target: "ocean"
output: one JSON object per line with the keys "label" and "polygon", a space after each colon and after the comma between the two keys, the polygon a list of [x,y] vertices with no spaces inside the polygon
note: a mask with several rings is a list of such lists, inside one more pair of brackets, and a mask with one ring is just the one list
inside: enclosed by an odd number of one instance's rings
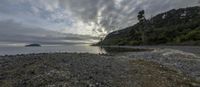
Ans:
{"label": "ocean", "polygon": [[[0,56],[7,55],[27,54],[48,53],[56,53],[54,52],[63,53],[65,52],[70,53],[85,53],[98,54],[102,54],[116,52],[143,52],[143,50],[138,50],[138,48],[141,49],[158,49],[156,48],[163,49],[173,49],[182,51],[192,53],[199,55],[200,55],[200,47],[198,46],[123,46],[119,48],[118,46],[113,46],[115,47],[114,49],[109,47],[104,47],[104,48],[96,46],[90,46],[90,44],[69,44],[65,45],[43,45],[40,47],[26,47],[23,45],[3,45],[5,46],[0,45]],[[126,48],[125,50],[122,48]],[[127,49],[128,47],[128,51]],[[133,50],[130,50],[131,49]]]}
{"label": "ocean", "polygon": [[85,53],[100,54],[105,53],[105,51],[99,47],[91,46],[88,44],[74,44],[76,45],[71,44],[69,45],[47,45],[39,47],[33,47],[17,46],[0,46],[0,55],[9,55],[24,54],[40,53],[50,53],[61,52],[76,53]]}

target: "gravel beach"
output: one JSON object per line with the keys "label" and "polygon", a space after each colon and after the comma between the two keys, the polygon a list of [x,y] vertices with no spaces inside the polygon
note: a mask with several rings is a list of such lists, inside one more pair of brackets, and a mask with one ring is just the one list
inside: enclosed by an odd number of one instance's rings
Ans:
{"label": "gravel beach", "polygon": [[200,87],[200,57],[194,54],[172,49],[158,49],[148,52],[130,52],[118,54],[99,54],[77,53],[57,53],[29,54],[25,55],[5,56],[0,56],[0,87]]}

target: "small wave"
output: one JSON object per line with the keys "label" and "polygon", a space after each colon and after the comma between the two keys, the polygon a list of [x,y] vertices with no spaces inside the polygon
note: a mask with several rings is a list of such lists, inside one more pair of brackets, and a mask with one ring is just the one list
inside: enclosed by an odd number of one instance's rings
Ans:
{"label": "small wave", "polygon": [[185,52],[180,50],[170,49],[162,49],[162,51],[161,51],[163,56],[178,55],[176,54],[186,56],[192,56],[187,58],[189,58],[193,57],[198,58],[200,58],[200,57],[193,53]]}

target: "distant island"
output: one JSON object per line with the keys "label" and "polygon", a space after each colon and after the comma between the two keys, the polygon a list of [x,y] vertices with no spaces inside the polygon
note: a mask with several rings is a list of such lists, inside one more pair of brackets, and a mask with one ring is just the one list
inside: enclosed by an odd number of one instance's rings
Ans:
{"label": "distant island", "polygon": [[41,47],[41,45],[39,44],[30,44],[28,45],[24,46],[26,47]]}
{"label": "distant island", "polygon": [[200,7],[196,6],[197,7],[190,7],[186,8],[174,9],[171,10],[157,15],[149,19],[145,19],[145,15],[144,17],[145,12],[143,11],[139,12],[138,14],[138,18],[139,22],[133,26],[121,30],[115,31],[107,35],[103,40],[96,44],[97,45],[118,45],[120,46],[127,45],[131,46],[136,45],[200,45]]}

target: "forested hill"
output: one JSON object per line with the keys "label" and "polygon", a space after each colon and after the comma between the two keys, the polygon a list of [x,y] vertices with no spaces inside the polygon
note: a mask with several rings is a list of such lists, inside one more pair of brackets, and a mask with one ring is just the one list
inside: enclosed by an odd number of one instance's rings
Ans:
{"label": "forested hill", "polygon": [[[169,45],[200,45],[200,7],[190,7],[186,8],[174,9],[164,13],[159,14],[147,20],[147,23],[148,27],[143,27],[145,26],[140,23],[138,23],[133,26],[129,27],[128,28],[113,32],[107,35],[105,39],[98,43],[98,45],[156,45],[160,44]],[[145,40],[142,39],[145,38]]]}

